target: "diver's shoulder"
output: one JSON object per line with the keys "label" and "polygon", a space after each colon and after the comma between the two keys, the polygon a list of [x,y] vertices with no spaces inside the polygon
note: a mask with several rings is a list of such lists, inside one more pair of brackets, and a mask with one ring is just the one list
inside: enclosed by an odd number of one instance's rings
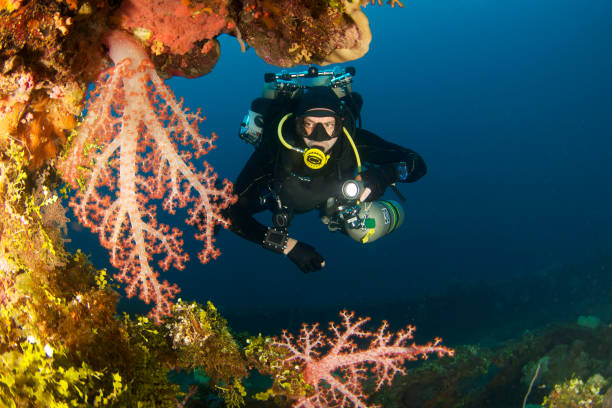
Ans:
{"label": "diver's shoulder", "polygon": [[353,132],[355,141],[363,142],[368,143],[366,142],[371,141],[374,139],[380,138],[380,136],[370,130],[359,127],[360,128],[356,128]]}

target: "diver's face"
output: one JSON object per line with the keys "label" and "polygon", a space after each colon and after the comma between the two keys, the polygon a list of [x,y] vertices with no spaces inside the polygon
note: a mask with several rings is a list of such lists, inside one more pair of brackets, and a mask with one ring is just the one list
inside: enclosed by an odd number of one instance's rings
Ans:
{"label": "diver's face", "polygon": [[[327,153],[334,145],[338,141],[338,136],[331,138],[331,137],[334,132],[336,124],[336,118],[332,116],[324,117],[307,116],[303,119],[305,134],[309,136],[304,137],[305,144],[310,148],[316,147]],[[321,124],[324,129],[330,137],[328,140],[313,140],[308,138],[312,133],[317,125],[317,124]]]}

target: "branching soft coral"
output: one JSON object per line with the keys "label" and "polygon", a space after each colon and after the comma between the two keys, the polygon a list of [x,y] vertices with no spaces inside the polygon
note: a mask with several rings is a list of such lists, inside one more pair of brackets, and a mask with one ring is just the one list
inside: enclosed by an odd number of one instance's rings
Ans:
{"label": "branching soft coral", "polygon": [[67,156],[59,166],[65,180],[76,188],[81,181],[82,187],[70,204],[80,222],[97,233],[103,246],[111,251],[111,264],[120,270],[117,279],[127,284],[126,290],[129,297],[136,294],[147,303],[152,302],[156,305],[151,315],[158,319],[170,312],[172,301],[179,289],[166,281],[160,282],[151,264],[154,255],[164,255],[158,264],[163,271],[172,267],[183,269],[189,257],[183,250],[182,231],[157,222],[156,207],[149,199],[163,199],[163,208],[172,215],[177,209],[189,205],[187,224],[199,226],[201,232],[195,236],[205,243],[198,257],[203,264],[219,256],[220,252],[214,245],[214,229],[216,225],[227,226],[227,222],[220,214],[221,210],[233,202],[231,182],[217,183],[217,176],[205,161],[203,171],[198,170],[190,161],[193,155],[197,158],[211,151],[216,135],[206,139],[199,134],[198,125],[203,119],[199,113],[188,113],[174,97],[173,92],[162,82],[140,44],[123,32],[115,31],[108,35],[109,54],[116,66],[101,74],[84,120]]}
{"label": "branching soft coral", "polygon": [[284,395],[294,400],[294,408],[327,408],[331,407],[346,408],[375,408],[366,403],[367,395],[364,391],[364,383],[369,380],[373,381],[377,390],[386,385],[390,385],[395,376],[405,374],[404,364],[435,353],[439,356],[453,355],[453,350],[441,345],[441,338],[424,345],[409,344],[413,338],[414,327],[410,326],[394,333],[388,331],[388,324],[384,321],[377,331],[367,331],[364,327],[370,318],[356,318],[353,312],[342,311],[341,324],[329,323],[329,335],[319,330],[318,324],[303,326],[297,338],[285,331],[279,339],[263,343],[260,338],[252,341],[246,352],[251,359],[255,358],[254,364],[262,371],[273,375],[274,386],[260,397]]}

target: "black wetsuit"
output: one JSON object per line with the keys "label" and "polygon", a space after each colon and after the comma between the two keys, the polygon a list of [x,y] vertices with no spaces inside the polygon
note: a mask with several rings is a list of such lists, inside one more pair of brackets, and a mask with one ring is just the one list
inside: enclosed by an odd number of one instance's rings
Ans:
{"label": "black wetsuit", "polygon": [[[339,139],[331,149],[329,162],[322,168],[316,171],[306,166],[300,153],[288,149],[281,144],[277,135],[278,125],[281,119],[293,107],[286,101],[275,101],[266,111],[262,142],[250,158],[234,184],[234,191],[238,198],[237,202],[225,211],[231,223],[231,230],[244,238],[261,245],[269,228],[254,219],[253,214],[269,209],[263,198],[267,196],[272,200],[270,192],[274,191],[282,204],[292,214],[304,213],[322,207],[330,196],[336,196],[343,182],[356,176],[357,164],[354,152],[346,136],[341,130]],[[383,189],[397,180],[397,163],[406,161],[408,172],[407,178],[400,182],[414,182],[426,174],[426,166],[422,158],[414,151],[389,142],[366,130],[354,127],[354,119],[345,118],[345,126],[354,140],[364,169],[376,167],[378,181],[384,185]],[[295,133],[295,117],[291,116],[283,125],[282,130],[283,137],[293,146],[304,148],[304,142]]]}

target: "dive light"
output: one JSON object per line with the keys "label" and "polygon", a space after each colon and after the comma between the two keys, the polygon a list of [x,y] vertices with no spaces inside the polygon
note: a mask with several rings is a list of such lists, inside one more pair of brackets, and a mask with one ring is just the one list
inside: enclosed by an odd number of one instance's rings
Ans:
{"label": "dive light", "polygon": [[327,214],[321,217],[322,222],[326,224],[331,231],[343,230],[351,239],[364,244],[372,242],[394,231],[401,226],[405,217],[405,213],[401,204],[393,200],[383,200],[361,203],[358,200],[364,189],[363,181],[349,179],[342,184],[339,199],[329,201]]}
{"label": "dive light", "polygon": [[343,198],[348,201],[356,201],[360,196],[363,190],[363,183],[357,180],[351,179],[344,182],[341,188],[341,193]]}

